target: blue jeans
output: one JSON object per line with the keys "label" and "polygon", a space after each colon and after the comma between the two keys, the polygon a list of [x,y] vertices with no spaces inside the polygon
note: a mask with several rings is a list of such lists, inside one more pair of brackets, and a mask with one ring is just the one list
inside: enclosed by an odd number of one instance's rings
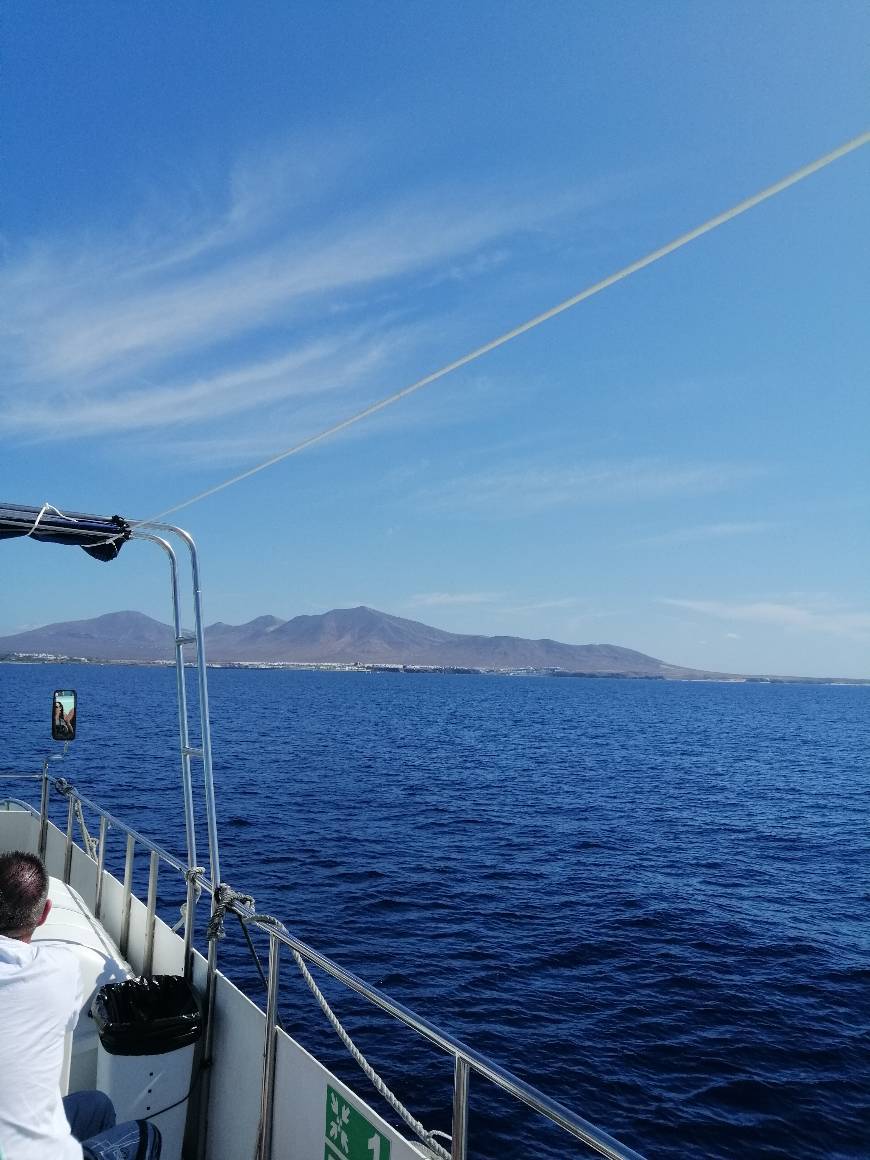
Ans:
{"label": "blue jeans", "polygon": [[83,1091],[64,1097],[64,1108],[73,1136],[82,1143],[85,1160],[160,1160],[161,1142],[159,1130],[148,1121],[130,1121],[116,1126],[115,1110],[108,1096],[98,1091]]}

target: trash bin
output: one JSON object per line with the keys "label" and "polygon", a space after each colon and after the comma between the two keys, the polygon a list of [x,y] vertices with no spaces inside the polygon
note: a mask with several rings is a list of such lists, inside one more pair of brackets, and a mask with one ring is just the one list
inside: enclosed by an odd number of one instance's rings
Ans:
{"label": "trash bin", "polygon": [[162,1160],[180,1160],[191,1084],[194,1051],[202,1029],[202,1014],[196,996],[182,976],[163,975],[108,984],[97,992],[92,1007],[92,1014],[99,1032],[97,1067],[97,1087],[108,1095],[114,1103],[118,1122],[149,1118],[160,1129],[163,1140]]}

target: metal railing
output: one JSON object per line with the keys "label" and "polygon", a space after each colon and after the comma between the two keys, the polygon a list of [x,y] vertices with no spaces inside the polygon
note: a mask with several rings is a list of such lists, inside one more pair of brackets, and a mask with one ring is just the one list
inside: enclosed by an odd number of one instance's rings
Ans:
{"label": "metal railing", "polygon": [[[439,1029],[429,1021],[337,964],[329,958],[293,936],[258,921],[250,908],[239,902],[230,906],[242,919],[268,935],[270,942],[268,983],[270,994],[278,989],[279,946],[283,944],[296,951],[303,959],[319,968],[454,1058],[454,1083],[452,1160],[466,1160],[469,1086],[470,1072],[478,1074],[540,1114],[599,1154],[614,1160],[642,1160],[640,1154],[619,1142],[562,1104],[546,1095],[466,1044]],[[266,1119],[270,1116],[272,1095],[267,1086],[273,1079],[267,1073],[264,1077],[264,1107]],[[267,1054],[270,1037],[274,1037],[276,1026],[273,1018],[272,1027],[266,1022]]]}
{"label": "metal railing", "polygon": [[[255,927],[269,938],[266,1011],[257,1160],[271,1160],[272,1121],[279,1006],[281,946],[288,948],[454,1059],[451,1160],[467,1160],[467,1136],[471,1074],[484,1078],[602,1156],[615,1160],[644,1160],[640,1155],[579,1115],[486,1057],[289,933],[259,919],[251,907],[234,897],[225,907],[249,926]],[[100,819],[98,845],[95,917],[100,918],[106,837],[110,827],[126,837],[123,886],[120,950],[126,956],[129,937],[134,858],[137,846],[149,852],[149,864],[142,974],[149,974],[153,963],[159,866],[162,861],[185,878],[187,885],[184,928],[185,975],[190,978],[197,884],[214,899],[215,887],[203,873],[191,874],[183,862],[75,790],[65,780],[44,774],[28,775],[43,781],[39,820],[40,827],[39,850],[44,857],[47,836],[49,791],[52,787],[68,799],[64,857],[64,882],[69,882],[76,819],[82,822],[80,806],[94,812]],[[209,990],[213,993],[217,939],[209,941],[207,965]],[[35,815],[37,811],[22,801],[21,805]],[[92,858],[87,848],[81,852]]]}
{"label": "metal railing", "polygon": [[[148,975],[152,964],[156,931],[156,909],[159,866],[162,861],[187,879],[187,896],[184,917],[184,959],[186,977],[190,976],[194,924],[193,918],[198,882],[207,893],[212,893],[212,885],[205,875],[188,876],[184,862],[125,823],[90,799],[80,794],[64,779],[42,774],[0,774],[0,780],[39,780],[43,783],[39,811],[25,801],[13,798],[3,798],[39,819],[38,855],[45,860],[49,821],[48,812],[49,795],[51,788],[68,800],[62,878],[65,884],[70,885],[73,848],[78,849],[96,864],[96,881],[93,911],[95,919],[101,919],[107,833],[112,828],[126,838],[119,948],[125,958],[128,951],[130,920],[133,892],[133,877],[136,848],[140,847],[149,852],[149,865],[143,958],[143,975]],[[87,848],[87,843],[76,845],[74,834],[76,820],[82,828],[80,809],[83,805],[99,817],[96,858]]]}

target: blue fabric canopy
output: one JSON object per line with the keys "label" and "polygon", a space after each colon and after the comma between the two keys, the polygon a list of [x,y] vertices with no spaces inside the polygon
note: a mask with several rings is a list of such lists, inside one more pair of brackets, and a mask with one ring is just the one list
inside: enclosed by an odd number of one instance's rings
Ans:
{"label": "blue fabric canopy", "polygon": [[63,513],[47,504],[40,508],[0,502],[0,539],[28,536],[37,541],[80,547],[93,558],[105,562],[116,558],[123,544],[131,536],[130,524],[120,516],[104,517],[75,512]]}

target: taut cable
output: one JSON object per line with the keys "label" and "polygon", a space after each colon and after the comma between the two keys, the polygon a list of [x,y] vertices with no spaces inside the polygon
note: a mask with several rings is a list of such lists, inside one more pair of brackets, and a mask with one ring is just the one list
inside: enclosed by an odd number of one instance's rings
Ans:
{"label": "taut cable", "polygon": [[144,520],[130,522],[135,527],[156,522],[242,481],[356,424],[476,360],[678,250],[702,236],[716,229],[847,155],[870,143],[870,130],[868,130],[685,233],[583,290],[403,388],[240,473],[229,478]]}

